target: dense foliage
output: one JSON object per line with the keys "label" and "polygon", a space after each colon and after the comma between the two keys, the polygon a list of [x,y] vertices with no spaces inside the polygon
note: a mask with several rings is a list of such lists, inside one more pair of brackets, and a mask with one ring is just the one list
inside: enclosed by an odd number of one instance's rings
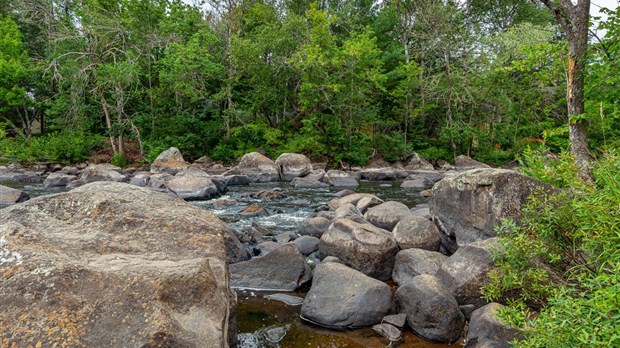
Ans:
{"label": "dense foliage", "polygon": [[[560,187],[561,192],[551,195],[538,194],[534,197],[523,211],[522,226],[517,226],[512,222],[506,221],[499,232],[503,251],[496,255],[497,270],[491,273],[491,282],[485,288],[486,295],[492,299],[505,299],[510,305],[503,313],[503,318],[512,324],[525,330],[527,338],[516,345],[522,347],[620,347],[620,255],[618,251],[620,243],[620,154],[611,151],[599,160],[593,173],[594,183],[583,182],[571,157],[566,155],[559,159],[550,158],[536,152],[529,152],[524,158],[525,168],[531,175]],[[531,310],[539,310],[539,314],[534,317]]]}
{"label": "dense foliage", "polygon": [[[567,46],[551,13],[544,6],[528,0],[491,1],[373,0],[339,1],[208,0],[195,6],[180,0],[0,0],[0,119],[5,136],[13,139],[14,148],[4,158],[23,160],[58,158],[71,161],[84,156],[40,155],[27,149],[33,129],[43,128],[41,143],[54,138],[53,134],[80,134],[74,146],[90,135],[103,136],[118,158],[124,158],[128,142],[139,143],[143,158],[150,161],[163,149],[176,145],[190,159],[206,155],[218,160],[231,161],[245,152],[262,148],[271,156],[290,150],[330,160],[332,164],[364,164],[375,154],[391,161],[409,158],[414,151],[429,159],[451,159],[458,154],[467,154],[484,161],[499,163],[511,160],[528,145],[544,138],[553,151],[567,149],[566,77],[563,64]],[[618,108],[618,12],[613,12],[603,25],[608,33],[600,43],[592,43],[587,71],[586,114],[592,132],[590,145],[595,148],[617,145],[620,135]]]}

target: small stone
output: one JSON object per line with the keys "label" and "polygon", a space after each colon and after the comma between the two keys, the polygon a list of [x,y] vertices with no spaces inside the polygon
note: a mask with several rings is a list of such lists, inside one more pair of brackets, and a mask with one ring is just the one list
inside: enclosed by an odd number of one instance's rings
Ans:
{"label": "small stone", "polygon": [[389,340],[393,342],[398,341],[402,339],[402,334],[401,330],[394,326],[390,324],[384,323],[380,323],[382,324],[377,324],[372,327],[373,331],[374,331],[383,336]]}
{"label": "small stone", "polygon": [[382,321],[383,323],[387,323],[399,328],[404,328],[406,324],[407,315],[403,313],[404,314],[398,314],[388,315],[384,317]]}
{"label": "small stone", "polygon": [[304,300],[304,298],[296,296],[281,293],[277,293],[275,294],[265,295],[264,297],[265,299],[279,301],[292,306],[297,306],[302,304]]}

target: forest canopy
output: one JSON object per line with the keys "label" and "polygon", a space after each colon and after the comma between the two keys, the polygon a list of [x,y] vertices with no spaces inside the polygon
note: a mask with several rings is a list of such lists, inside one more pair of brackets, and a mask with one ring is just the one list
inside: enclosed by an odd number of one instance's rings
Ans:
{"label": "forest canopy", "polygon": [[[227,163],[259,147],[272,157],[284,152],[298,152],[336,164],[365,164],[375,155],[390,161],[405,160],[416,152],[426,158],[452,160],[456,154],[466,154],[485,162],[498,163],[509,161],[528,147],[543,143],[554,152],[569,149],[566,60],[569,45],[558,22],[542,2],[523,0],[484,1],[388,0],[315,1],[295,0],[209,0],[194,6],[175,0],[0,0],[0,161],[52,160],[69,162],[84,159],[90,151],[104,145],[112,149],[115,163],[125,163],[127,147],[140,148],[140,159],[151,160],[164,149],[176,145],[189,159],[207,156]],[[588,124],[588,143],[595,153],[619,145],[620,119],[618,108],[619,12],[608,10],[608,19],[601,24],[607,35],[590,38],[585,67],[585,112],[577,120]]]}

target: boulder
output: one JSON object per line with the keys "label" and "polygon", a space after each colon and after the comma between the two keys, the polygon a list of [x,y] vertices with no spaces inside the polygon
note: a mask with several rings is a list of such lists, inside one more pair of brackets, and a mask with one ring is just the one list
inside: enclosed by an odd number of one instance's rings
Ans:
{"label": "boulder", "polygon": [[392,307],[392,297],[390,287],[382,282],[367,276],[342,264],[334,262],[326,262],[318,265],[315,270],[311,288],[307,294],[301,308],[301,318],[323,326],[337,328],[352,328],[369,326],[379,323]]}
{"label": "boulder", "polygon": [[498,311],[504,307],[498,303],[490,303],[473,312],[469,324],[469,328],[466,341],[466,347],[472,348],[487,347],[509,348],[513,346],[509,342],[522,337],[522,332],[515,328],[503,323],[501,319],[497,316]]}
{"label": "boulder", "polygon": [[369,168],[365,169],[360,172],[361,179],[372,181],[391,181],[396,180],[403,179],[409,175],[407,171],[395,169],[390,167],[384,168]]}
{"label": "boulder", "polygon": [[414,215],[426,218],[430,220],[432,220],[432,216],[430,214],[430,210],[428,204],[419,204],[409,210],[412,212],[413,216]]}
{"label": "boulder", "polygon": [[18,183],[32,183],[40,181],[40,177],[35,172],[29,171],[11,171],[7,172],[0,172],[0,182],[4,181]]}
{"label": "boulder", "polygon": [[310,160],[305,156],[300,154],[290,153],[283,153],[276,159],[275,163],[280,172],[280,176],[281,180],[286,181],[290,181],[297,177],[303,177],[311,173],[312,169],[312,164]]}
{"label": "boulder", "polygon": [[392,276],[395,283],[402,285],[413,279],[415,276],[426,274],[431,275],[435,275],[443,263],[448,257],[438,252],[419,249],[409,249],[399,251],[396,256]]}
{"label": "boulder", "polygon": [[488,271],[493,267],[493,263],[491,259],[491,252],[499,247],[496,237],[483,241],[469,244],[460,248],[446,260],[442,264],[436,275],[445,285],[460,305],[472,304],[479,308],[488,302],[481,297],[481,288],[488,280]]}
{"label": "boulder", "polygon": [[85,183],[89,183],[101,181],[122,182],[127,181],[127,176],[120,174],[121,168],[108,164],[98,164],[94,165],[90,165],[82,171],[80,178],[81,181]]}
{"label": "boulder", "polygon": [[396,243],[393,239],[390,232],[381,229],[369,224],[360,224],[347,219],[337,219],[332,223],[327,231],[322,236],[319,243],[319,250],[322,257],[329,256],[335,256],[339,258],[348,266],[374,278],[381,280],[386,280],[390,279],[396,253],[398,252],[398,247]]}
{"label": "boulder", "polygon": [[426,218],[411,214],[398,222],[393,231],[394,238],[401,250],[406,249],[415,248],[433,251],[438,251],[439,249],[441,240],[439,231],[433,222],[432,222]]}
{"label": "boulder", "polygon": [[364,215],[364,217],[367,221],[380,228],[392,231],[398,222],[404,218],[412,215],[408,207],[400,202],[389,201],[368,209]]}
{"label": "boulder", "polygon": [[491,168],[490,166],[481,162],[474,160],[471,158],[467,156],[463,155],[460,155],[455,158],[455,167],[457,171],[461,172],[470,170],[474,169],[485,168]]}
{"label": "boulder", "polygon": [[442,231],[448,238],[448,242],[452,242],[448,249],[452,253],[460,246],[496,236],[494,229],[505,218],[514,219],[518,221],[521,209],[533,192],[539,188],[552,191],[551,187],[539,181],[509,170],[499,169],[476,169],[443,179],[433,187],[432,196],[429,202],[430,211]]}
{"label": "boulder", "polygon": [[384,203],[384,201],[374,195],[368,195],[358,200],[356,204],[356,208],[360,211],[361,214],[363,214],[370,208],[380,204]]}
{"label": "boulder", "polygon": [[413,190],[420,191],[430,188],[434,185],[433,181],[423,177],[418,177],[420,178],[408,179],[401,184],[399,187]]}
{"label": "boulder", "polygon": [[28,202],[0,210],[0,253],[7,253],[15,257],[0,263],[0,341],[7,346],[32,346],[51,347],[61,344],[87,347],[166,346],[199,347],[227,347],[229,339],[234,342],[234,321],[237,295],[229,289],[224,238],[228,226],[211,213],[170,196],[127,184],[111,182],[97,182],[63,193],[35,198]]}
{"label": "boulder", "polygon": [[146,187],[149,182],[151,176],[151,172],[146,172],[142,171],[134,174],[132,178],[130,179],[129,183],[136,186],[142,187]]}
{"label": "boulder", "polygon": [[304,235],[312,236],[317,238],[321,238],[322,234],[328,229],[331,222],[327,219],[323,217],[314,217],[304,221],[298,228],[298,233],[303,236]]}
{"label": "boulder", "polygon": [[362,214],[353,204],[347,203],[340,206],[335,210],[334,215],[334,219],[347,219],[361,224],[366,223]]}
{"label": "boulder", "polygon": [[274,161],[257,152],[253,152],[244,155],[235,169],[236,174],[246,175],[251,183],[256,183],[275,182],[279,181],[279,172],[278,167]]}
{"label": "boulder", "polygon": [[412,157],[409,161],[405,168],[407,170],[433,170],[434,168],[432,164],[415,152]]}
{"label": "boulder", "polygon": [[152,174],[149,178],[148,182],[147,187],[152,188],[158,190],[165,190],[167,186],[167,182],[174,178],[175,177],[170,174],[166,173],[160,173],[156,174]]}
{"label": "boulder", "polygon": [[343,171],[337,170],[328,170],[325,174],[322,181],[328,184],[333,187],[346,188],[355,188],[359,186],[359,183],[347,173]]}
{"label": "boulder", "polygon": [[72,181],[76,180],[78,178],[74,175],[70,175],[64,174],[60,172],[56,172],[49,174],[43,183],[43,186],[47,188],[54,187],[65,187]]}
{"label": "boulder", "polygon": [[219,192],[218,188],[210,178],[205,176],[192,175],[188,174],[181,176],[176,176],[168,181],[167,181],[166,185],[169,191],[186,200],[204,200],[216,196]]}
{"label": "boulder", "polygon": [[319,238],[314,237],[306,235],[295,239],[294,243],[297,247],[302,255],[306,256],[319,249],[318,248]]}
{"label": "boulder", "polygon": [[422,178],[429,180],[434,183],[438,182],[439,181],[445,177],[445,173],[440,172],[435,170],[413,170],[415,171],[411,171],[411,174],[405,179],[408,180],[412,180]]}
{"label": "boulder", "polygon": [[342,198],[349,195],[355,194],[356,192],[350,189],[343,189],[333,194],[334,197],[338,198]]}
{"label": "boulder", "polygon": [[344,204],[350,204],[357,205],[358,202],[364,198],[368,198],[372,203],[372,204],[377,203],[379,204],[384,202],[382,200],[374,195],[366,193],[353,193],[328,201],[328,205],[331,210],[336,210],[340,206]]}
{"label": "boulder", "polygon": [[244,289],[280,291],[294,291],[312,278],[312,272],[306,263],[304,258],[293,243],[289,243],[277,247],[266,255],[243,262],[233,264],[229,266],[230,272],[231,286],[235,288]]}
{"label": "boulder", "polygon": [[322,182],[319,181],[313,178],[309,178],[303,177],[305,178],[295,177],[297,178],[293,178],[290,184],[296,189],[327,189],[331,186],[329,184]]}
{"label": "boulder", "polygon": [[250,181],[248,176],[246,175],[237,175],[233,174],[233,175],[222,176],[226,181],[226,185],[229,186],[245,186],[249,185]]}
{"label": "boulder", "polygon": [[72,175],[78,176],[80,174],[80,170],[74,166],[66,166],[62,168],[60,172],[63,174]]}
{"label": "boulder", "polygon": [[30,196],[24,191],[12,188],[6,186],[0,185],[0,205],[6,205],[24,202],[30,199]]}
{"label": "boulder", "polygon": [[465,319],[460,310],[457,302],[445,287],[440,280],[430,275],[419,275],[397,289],[395,296],[399,313],[407,314],[407,322],[409,326],[415,333],[424,338],[432,341],[450,343],[456,342],[461,337],[465,324]]}
{"label": "boulder", "polygon": [[173,175],[177,174],[177,173],[187,169],[188,165],[185,161],[179,149],[175,147],[171,147],[158,155],[158,156],[155,160],[151,165],[151,173],[167,173]]}

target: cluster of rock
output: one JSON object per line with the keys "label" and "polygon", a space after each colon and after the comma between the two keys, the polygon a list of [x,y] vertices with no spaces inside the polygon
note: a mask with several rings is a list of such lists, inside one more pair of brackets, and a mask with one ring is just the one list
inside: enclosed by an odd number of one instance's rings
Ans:
{"label": "cluster of rock", "polygon": [[[538,189],[553,190],[548,186],[511,170],[480,168],[453,174],[440,173],[443,177],[433,186],[429,209],[423,206],[410,209],[399,202],[385,202],[371,194],[344,192],[343,196],[328,202],[329,210],[322,211],[299,227],[299,234],[319,238],[318,253],[322,261],[315,269],[311,287],[302,305],[301,314],[303,319],[325,327],[350,328],[374,325],[373,329],[391,340],[399,340],[404,323],[399,325],[397,319],[401,318],[414,333],[431,341],[454,342],[464,337],[468,347],[507,346],[509,341],[519,337],[519,331],[504,325],[495,314],[502,305],[488,302],[481,295],[481,288],[488,279],[488,271],[494,267],[491,255],[499,247],[492,228],[504,218],[518,219],[519,211],[531,193]],[[393,280],[398,286],[394,294],[384,280]]]}
{"label": "cluster of rock", "polygon": [[[402,168],[373,168],[348,171],[314,169],[309,159],[299,154],[282,154],[275,162],[258,153],[247,153],[233,169],[215,168],[205,160],[187,164],[178,149],[172,148],[162,153],[148,171],[126,170],[107,164],[58,168],[38,173],[0,168],[0,180],[33,181],[47,174],[44,186],[77,188],[0,210],[0,325],[9,329],[2,342],[48,346],[57,340],[89,345],[97,339],[112,346],[122,342],[195,346],[198,341],[214,346],[233,345],[235,297],[230,288],[258,290],[291,291],[310,286],[300,311],[304,320],[332,328],[370,327],[394,342],[400,339],[405,326],[423,338],[439,342],[454,342],[466,336],[467,347],[502,346],[519,335],[518,331],[501,323],[496,314],[501,305],[483,300],[480,290],[493,264],[490,254],[498,247],[493,228],[504,218],[517,219],[527,197],[538,188],[553,189],[514,171],[492,168],[464,157],[457,158],[455,167],[444,163],[439,171],[419,156]],[[223,193],[229,185],[285,181],[297,188],[348,188],[298,227],[297,234],[272,234],[255,224],[242,231],[235,231],[206,211],[186,204],[183,200],[206,199]],[[375,195],[354,192],[359,180],[405,180],[400,187],[421,192],[430,202],[410,208],[396,201],[384,201]],[[0,186],[5,204],[28,200],[23,192]],[[282,194],[276,190],[256,192],[254,198],[279,199]],[[264,213],[258,205],[241,214],[253,216]],[[32,330],[51,334],[28,337]],[[394,293],[386,281],[393,280],[397,287]],[[34,319],[54,312],[41,322]],[[312,271],[308,261],[319,263]],[[121,310],[112,303],[123,303]]]}

